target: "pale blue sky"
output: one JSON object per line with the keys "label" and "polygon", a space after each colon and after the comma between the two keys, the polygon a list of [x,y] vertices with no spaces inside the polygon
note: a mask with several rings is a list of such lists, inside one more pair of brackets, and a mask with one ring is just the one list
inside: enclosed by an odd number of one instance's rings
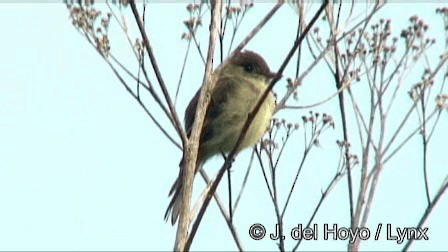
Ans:
{"label": "pale blue sky", "polygon": [[[0,4],[0,22],[2,26],[0,47],[0,250],[172,250],[176,229],[162,219],[168,201],[167,194],[177,174],[181,152],[166,140],[135,101],[128,94],[105,63],[71,24],[67,10],[63,4],[11,4]],[[425,198],[422,189],[420,158],[421,139],[415,137],[384,172],[368,225],[375,227],[380,223],[391,223],[397,227],[413,226],[424,209]],[[188,18],[184,4],[150,4],[148,8],[147,27],[160,68],[170,91],[175,90],[186,45],[180,38],[185,29],[182,21]],[[340,134],[341,127],[337,124],[337,129],[326,133],[321,139],[321,147],[313,151],[301,176],[308,179],[301,182],[284,225],[289,229],[300,223],[306,223],[320,192],[334,174],[337,157],[321,156],[337,152],[334,134]],[[250,225],[257,222],[265,224],[269,232],[275,222],[272,205],[267,193],[259,168],[254,166],[235,221],[245,248],[249,250],[276,249],[275,243],[266,238],[261,241],[253,241],[247,236]],[[293,20],[295,13],[290,7],[284,6],[279,13],[246,48],[263,54],[273,71],[277,69],[291,45],[291,34],[295,34],[295,25],[278,27],[274,24]],[[192,248],[230,250],[236,249],[216,205],[212,204],[205,216]],[[429,241],[415,242],[413,248],[423,250],[448,249],[446,238],[448,203],[445,195],[425,226],[429,227]],[[417,13],[440,33],[441,29],[440,17],[434,15],[435,4],[397,4],[387,7],[382,16],[393,18],[395,30],[406,23],[409,16]],[[430,156],[430,178],[432,195],[447,174],[446,161],[443,156],[447,135],[443,130],[448,123],[446,118],[441,120]],[[316,223],[347,223],[347,202],[344,196],[347,182],[343,179],[325,203],[321,212],[316,218]],[[335,91],[330,77],[318,72],[310,76],[302,90],[299,104],[303,105],[318,101]],[[202,80],[201,63],[194,48],[189,61],[192,68],[185,75],[177,110],[182,112]],[[111,33],[112,51],[133,70],[137,70],[137,64],[120,32]],[[302,147],[301,132],[294,136],[280,179],[287,179],[288,183],[297,166],[296,157]],[[319,240],[301,244],[303,250],[346,249],[345,242]],[[257,4],[250,13],[239,35],[245,34],[272,4]],[[240,185],[250,151],[244,151],[234,164],[234,185]],[[368,249],[401,249],[394,241],[374,241],[370,239],[361,246]],[[334,118],[339,117],[335,99],[314,110],[333,113]],[[297,114],[297,119],[308,111],[292,111],[280,116]],[[225,185],[220,187],[220,194],[226,199]],[[221,160],[217,158],[207,166],[217,166]],[[204,184],[197,179],[196,193]],[[277,87],[280,91],[285,85],[284,79]],[[293,75],[293,69],[289,69],[284,76]],[[287,248],[294,244],[289,238]],[[206,35],[204,25],[202,35]]]}

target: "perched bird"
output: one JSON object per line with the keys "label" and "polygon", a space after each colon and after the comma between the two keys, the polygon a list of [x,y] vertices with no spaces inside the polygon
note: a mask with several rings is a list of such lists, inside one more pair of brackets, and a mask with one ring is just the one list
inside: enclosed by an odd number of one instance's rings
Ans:
{"label": "perched bird", "polygon": [[[232,151],[237,141],[249,114],[253,110],[260,98],[266,90],[271,80],[277,73],[271,72],[265,60],[255,52],[249,51],[238,52],[214,71],[211,79],[215,84],[211,94],[211,99],[207,109],[201,133],[195,173],[205,161],[216,154],[227,153]],[[275,101],[272,92],[270,92],[257,113],[238,148],[238,152],[257,143],[268,129],[275,106]],[[171,211],[171,221],[174,226],[179,214],[182,194],[183,158],[180,164],[180,172],[170,191],[173,196],[165,214],[166,221]],[[199,89],[186,108],[184,122],[188,137],[190,137],[200,93]]]}

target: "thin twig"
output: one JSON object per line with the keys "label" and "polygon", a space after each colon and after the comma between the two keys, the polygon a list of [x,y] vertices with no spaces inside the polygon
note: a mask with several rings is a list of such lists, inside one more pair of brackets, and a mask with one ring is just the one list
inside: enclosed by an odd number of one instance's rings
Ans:
{"label": "thin twig", "polygon": [[273,190],[272,190],[267,177],[265,169],[264,164],[261,158],[261,150],[254,149],[257,156],[258,161],[260,165],[260,169],[261,169],[266,186],[266,187],[268,190],[269,195],[272,201],[274,202]]}
{"label": "thin twig", "polygon": [[[311,224],[318,212],[321,206],[324,201],[336,184],[340,179],[342,177],[343,173],[337,172],[326,188],[322,193],[321,197],[312,214],[307,224],[306,228],[310,227]],[[299,239],[299,240],[293,248],[292,251],[297,251],[297,250],[301,243],[304,239]]]}
{"label": "thin twig", "polygon": [[307,109],[311,108],[316,107],[325,103],[329,101],[340,94],[341,93],[351,85],[351,82],[346,82],[345,84],[341,85],[341,87],[333,94],[322,100],[309,105],[291,106],[293,105],[284,105],[283,109]]}
{"label": "thin twig", "polygon": [[247,168],[246,171],[240,190],[233,206],[233,210],[235,214],[239,202],[241,198],[245,188],[247,184],[248,179],[252,166],[256,149],[256,146],[255,146],[251,154],[250,160]]}
{"label": "thin twig", "polygon": [[260,22],[260,23],[256,25],[253,29],[239,45],[235,48],[234,52],[238,52],[242,50],[247,43],[255,36],[258,32],[272,17],[282,5],[283,3],[282,4],[283,1],[281,0],[280,2],[276,4]]}
{"label": "thin twig", "polygon": [[171,117],[173,118],[174,126],[178,134],[181,138],[184,145],[187,140],[186,134],[182,127],[174,106],[171,99],[166,87],[165,83],[163,79],[153,52],[151,47],[150,42],[145,30],[139,14],[134,0],[130,0],[129,2],[136,22],[143,39],[143,43],[145,47],[152,66],[160,87],[164,96],[168,106],[171,113]]}
{"label": "thin twig", "polygon": [[[106,63],[108,63],[114,73],[123,85],[128,93],[136,100],[143,109],[145,112],[155,124],[162,132],[174,145],[180,149],[182,149],[180,145],[173,139],[152,114],[142,101],[139,98],[131,89],[127,84],[126,82],[121,76],[112,64],[107,59],[103,57],[103,59],[105,59]],[[144,86],[146,85],[141,85]]]}
{"label": "thin twig", "polygon": [[[214,198],[215,200],[221,212],[221,213],[225,220],[231,233],[236,245],[237,246],[239,251],[244,251],[242,243],[237,232],[236,228],[232,222],[230,216],[228,215],[226,210],[220,198],[216,192],[215,191]],[[203,169],[199,169],[199,171],[201,175],[206,183],[207,184],[211,183],[210,179],[209,178]]]}
{"label": "thin twig", "polygon": [[[420,219],[418,225],[417,223],[417,228],[421,229],[435,207],[436,205],[447,190],[448,188],[448,176],[447,176],[440,187],[434,198],[428,206]],[[410,247],[415,239],[407,239],[407,241],[402,250],[403,251],[408,251]]]}
{"label": "thin twig", "polygon": [[230,221],[233,222],[233,216],[232,199],[232,193],[231,172],[230,167],[227,171],[228,185],[228,201],[229,209]]}
{"label": "thin twig", "polygon": [[187,49],[185,53],[185,54],[182,67],[180,74],[179,79],[176,90],[175,95],[174,101],[174,105],[176,105],[178,96],[182,81],[184,72],[186,67],[186,63],[188,58],[191,42],[191,40],[188,41]]}

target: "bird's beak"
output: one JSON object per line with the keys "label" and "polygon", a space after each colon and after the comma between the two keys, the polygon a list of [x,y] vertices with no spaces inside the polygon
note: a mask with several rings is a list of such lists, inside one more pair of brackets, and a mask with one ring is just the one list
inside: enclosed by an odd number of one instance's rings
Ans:
{"label": "bird's beak", "polygon": [[[272,79],[278,74],[275,72],[269,72],[271,73],[267,73],[266,76],[268,79]],[[283,75],[280,75],[280,79],[282,76]]]}

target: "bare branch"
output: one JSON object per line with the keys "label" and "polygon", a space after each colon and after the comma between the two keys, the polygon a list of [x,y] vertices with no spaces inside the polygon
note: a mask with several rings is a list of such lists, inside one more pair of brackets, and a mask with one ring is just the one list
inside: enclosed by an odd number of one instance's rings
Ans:
{"label": "bare branch", "polygon": [[[212,1],[211,16],[210,29],[209,44],[207,56],[207,61],[204,78],[198,103],[191,135],[186,149],[185,170],[183,185],[182,206],[180,214],[180,219],[178,229],[178,236],[176,239],[178,245],[175,249],[183,251],[189,250],[197,230],[198,224],[194,223],[190,234],[188,234],[189,224],[190,205],[191,194],[195,172],[195,168],[200,134],[204,119],[207,105],[210,101],[210,95],[214,82],[212,81],[213,59],[216,41],[220,32],[218,29],[221,22],[222,1],[218,0],[216,1]],[[207,197],[209,200],[216,190],[216,187]]]}
{"label": "bare branch", "polygon": [[[434,198],[428,206],[422,216],[418,224],[417,223],[417,228],[422,228],[424,224],[437,204],[440,200],[448,188],[448,175],[443,182]],[[402,250],[403,251],[408,251],[414,240],[415,239],[408,239]]]}

